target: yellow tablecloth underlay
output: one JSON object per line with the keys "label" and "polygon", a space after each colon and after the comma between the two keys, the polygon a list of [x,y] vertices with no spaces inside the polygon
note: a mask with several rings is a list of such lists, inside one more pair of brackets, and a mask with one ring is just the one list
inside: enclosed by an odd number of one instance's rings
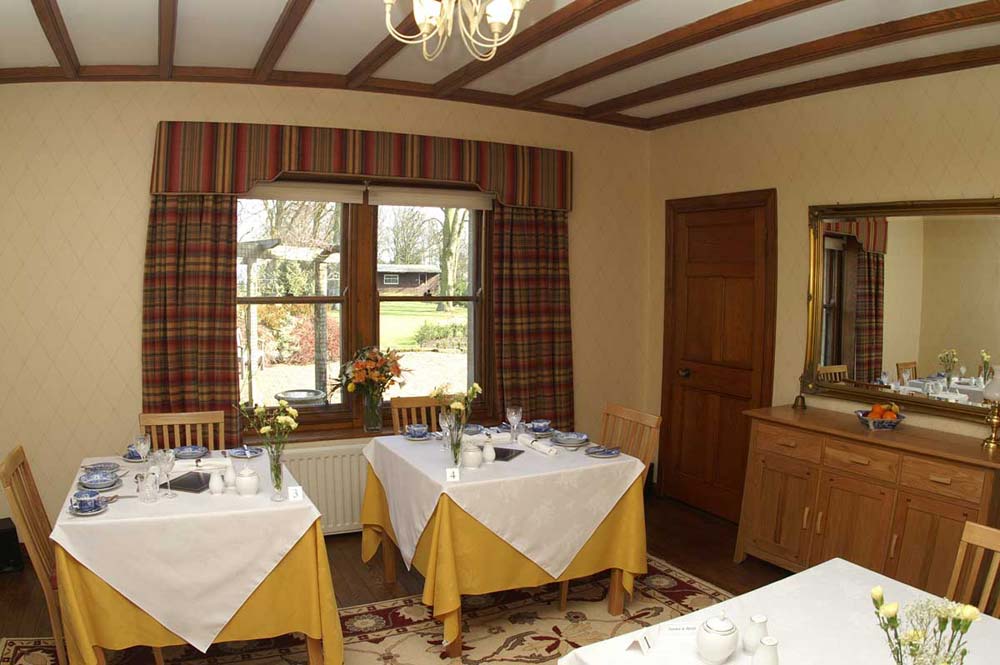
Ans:
{"label": "yellow tablecloth underlay", "polygon": [[[267,638],[295,632],[323,639],[324,665],[341,665],[343,661],[343,640],[323,533],[317,520],[254,591],[216,638],[216,642],[240,641]],[[55,548],[59,596],[69,659],[74,664],[96,665],[97,661],[92,646],[118,650],[138,645],[167,646],[185,644],[182,640],[76,560],[57,544]],[[212,561],[198,561],[190,564],[212,566]],[[137,543],[134,555],[141,556],[141,543]]]}
{"label": "yellow tablecloth underlay", "polygon": [[[555,579],[537,565],[463,510],[446,495],[442,494],[432,515],[418,542],[412,564],[425,578],[422,601],[431,608],[435,617],[443,622],[445,642],[451,643],[460,635],[460,595],[476,595],[510,589],[535,587],[558,581],[575,579],[613,568],[623,569],[622,581],[626,592],[632,594],[634,576],[646,573],[647,568],[642,475],[628,489],[560,577]],[[363,526],[362,559],[367,562],[376,554],[383,531],[395,542],[384,488],[369,465],[361,518]],[[553,531],[552,538],[559,538],[559,532]]]}

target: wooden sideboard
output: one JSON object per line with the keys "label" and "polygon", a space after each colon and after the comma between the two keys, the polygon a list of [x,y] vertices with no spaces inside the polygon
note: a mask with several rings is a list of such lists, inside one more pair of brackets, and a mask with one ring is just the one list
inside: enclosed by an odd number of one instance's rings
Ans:
{"label": "wooden sideboard", "polygon": [[752,422],[749,455],[735,560],[741,563],[748,553],[795,572],[837,556],[939,595],[945,594],[965,520],[996,526],[1000,510],[1000,453],[984,451],[980,439],[901,424],[896,431],[869,432],[850,414],[818,409],[796,410],[786,406],[745,411]]}

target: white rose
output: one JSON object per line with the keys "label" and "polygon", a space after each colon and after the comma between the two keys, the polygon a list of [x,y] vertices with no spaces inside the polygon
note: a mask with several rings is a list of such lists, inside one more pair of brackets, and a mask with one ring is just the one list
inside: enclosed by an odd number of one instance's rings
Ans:
{"label": "white rose", "polygon": [[881,617],[888,620],[896,618],[898,612],[899,606],[898,602],[894,602],[883,605],[879,610],[879,613]]}

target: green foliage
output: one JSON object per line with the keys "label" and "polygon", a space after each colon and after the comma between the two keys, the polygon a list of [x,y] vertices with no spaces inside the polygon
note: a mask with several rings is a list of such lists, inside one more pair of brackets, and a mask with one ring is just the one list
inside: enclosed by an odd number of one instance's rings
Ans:
{"label": "green foliage", "polygon": [[466,323],[461,321],[451,322],[434,322],[424,321],[413,337],[422,349],[454,349],[465,350],[468,343],[468,328]]}

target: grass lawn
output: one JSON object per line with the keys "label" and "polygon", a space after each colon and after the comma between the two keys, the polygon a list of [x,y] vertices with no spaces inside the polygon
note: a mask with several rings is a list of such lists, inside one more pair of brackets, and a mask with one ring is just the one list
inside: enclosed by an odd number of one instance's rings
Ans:
{"label": "grass lawn", "polygon": [[449,311],[437,311],[437,303],[411,302],[385,302],[381,304],[380,319],[380,347],[384,349],[389,348],[405,350],[418,348],[414,335],[425,321],[441,323],[454,322],[467,322],[467,310],[463,307],[454,307]]}

